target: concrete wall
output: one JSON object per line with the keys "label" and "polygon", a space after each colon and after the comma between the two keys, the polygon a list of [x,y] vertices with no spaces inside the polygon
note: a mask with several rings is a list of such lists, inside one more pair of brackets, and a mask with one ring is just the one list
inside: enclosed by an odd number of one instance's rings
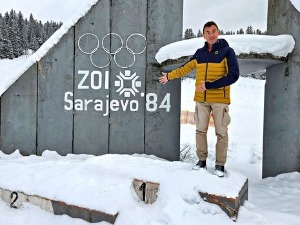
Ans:
{"label": "concrete wall", "polygon": [[7,153],[11,153],[17,149],[22,148],[23,153],[27,155],[36,153],[36,142],[37,120],[37,66],[38,65],[34,64],[2,95],[1,100],[1,150],[3,150]]}
{"label": "concrete wall", "polygon": [[163,87],[158,81],[161,70],[154,57],[160,47],[181,39],[182,33],[182,16],[183,0],[99,0],[97,4],[93,6],[85,16],[80,19],[44,57],[21,76],[1,97],[1,150],[9,154],[18,148],[24,155],[35,154],[40,155],[45,149],[54,150],[63,155],[70,153],[80,153],[100,155],[108,153],[147,153],[171,160],[179,160],[180,138],[180,81],[170,83]]}
{"label": "concrete wall", "polygon": [[268,35],[290,34],[294,37],[296,44],[293,52],[289,54],[287,63],[275,65],[267,69],[267,76],[265,92],[264,127],[263,150],[263,177],[274,176],[282,173],[294,171],[300,171],[300,82],[300,13],[294,7],[289,0],[285,1],[279,0],[269,0],[268,11]]}

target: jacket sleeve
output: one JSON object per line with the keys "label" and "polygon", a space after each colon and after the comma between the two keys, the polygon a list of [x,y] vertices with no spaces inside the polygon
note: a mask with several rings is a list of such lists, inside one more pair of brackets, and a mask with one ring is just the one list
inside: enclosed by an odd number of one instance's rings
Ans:
{"label": "jacket sleeve", "polygon": [[236,55],[233,49],[229,47],[228,52],[228,53],[226,57],[227,59],[227,63],[228,73],[224,76],[214,81],[210,82],[205,82],[205,85],[206,89],[215,89],[220,88],[231,85],[237,81],[239,77],[239,67]]}
{"label": "jacket sleeve", "polygon": [[172,80],[178,78],[180,78],[186,75],[194,69],[196,68],[196,63],[195,54],[189,61],[182,66],[174,70],[167,75],[168,80]]}

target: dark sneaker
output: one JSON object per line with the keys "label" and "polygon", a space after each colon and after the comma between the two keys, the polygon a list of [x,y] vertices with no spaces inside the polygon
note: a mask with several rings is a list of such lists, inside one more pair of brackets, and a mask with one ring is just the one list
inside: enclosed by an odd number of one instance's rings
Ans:
{"label": "dark sneaker", "polygon": [[206,169],[206,160],[202,161],[203,160],[199,160],[197,164],[193,167],[193,170],[200,170],[198,169],[202,168]]}
{"label": "dark sneaker", "polygon": [[215,175],[217,175],[219,177],[224,177],[225,173],[225,169],[224,166],[218,165],[216,165],[215,168]]}

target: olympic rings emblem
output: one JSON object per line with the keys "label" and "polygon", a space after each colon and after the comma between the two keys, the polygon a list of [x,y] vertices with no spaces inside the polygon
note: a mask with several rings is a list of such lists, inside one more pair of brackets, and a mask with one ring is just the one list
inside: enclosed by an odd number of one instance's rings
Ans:
{"label": "olympic rings emblem", "polygon": [[[105,65],[101,65],[101,66],[95,64],[93,60],[93,54],[97,51],[100,46],[100,41],[98,37],[95,34],[91,33],[86,33],[82,35],[81,35],[78,41],[78,47],[81,52],[90,56],[90,60],[92,64],[96,67],[101,69],[106,67],[111,63],[112,59],[118,67],[125,69],[129,68],[134,65],[134,64],[136,60],[136,55],[139,55],[143,53],[146,49],[146,40],[145,36],[139,33],[134,33],[129,36],[128,37],[125,42],[125,46],[122,38],[119,34],[115,33],[109,33],[105,35],[102,39],[101,44],[102,49],[106,52],[105,53],[109,55],[109,59],[107,63]],[[139,36],[142,37],[145,42],[145,47],[139,52],[134,52],[128,45],[129,40],[135,36]],[[131,65],[124,66],[120,65],[117,61],[117,55],[122,49],[126,49],[133,57],[133,62],[129,64]],[[96,43],[97,43],[94,49],[88,52],[83,50],[80,43],[81,39],[85,36],[91,36],[91,37],[96,39]],[[112,52],[110,52],[109,48],[105,48],[104,41],[105,39],[110,37],[111,36],[116,36],[120,41],[120,47],[118,47],[116,51]]]}

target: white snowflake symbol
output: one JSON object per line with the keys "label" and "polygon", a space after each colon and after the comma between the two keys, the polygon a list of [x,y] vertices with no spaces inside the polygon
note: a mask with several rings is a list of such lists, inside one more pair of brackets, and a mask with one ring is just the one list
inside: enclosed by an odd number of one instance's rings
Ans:
{"label": "white snowflake symbol", "polygon": [[[135,96],[135,94],[139,92],[137,89],[137,87],[141,87],[141,81],[137,81],[137,79],[140,77],[135,74],[134,72],[131,76],[131,71],[129,70],[125,70],[125,73],[120,72],[120,74],[115,76],[120,80],[116,80],[115,83],[115,87],[119,87],[119,89],[115,92],[119,92],[119,95],[122,95],[124,92],[124,97],[130,97],[131,95]],[[130,87],[125,87],[125,83],[129,86]]]}

